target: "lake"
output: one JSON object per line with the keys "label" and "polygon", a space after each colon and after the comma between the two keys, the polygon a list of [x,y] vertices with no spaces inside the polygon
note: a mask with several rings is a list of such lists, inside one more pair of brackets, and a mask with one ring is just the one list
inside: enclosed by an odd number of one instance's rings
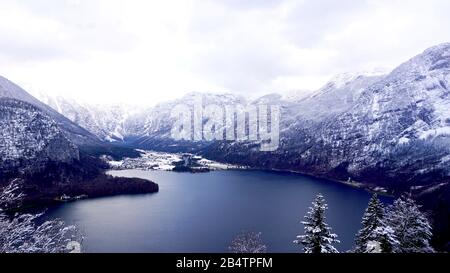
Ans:
{"label": "lake", "polygon": [[[159,184],[160,192],[155,194],[131,196],[122,196],[85,200],[60,205],[49,210],[47,216],[51,218],[61,218],[69,224],[76,224],[85,236],[82,249],[87,252],[225,252],[236,234],[243,230],[262,232],[262,237],[270,252],[301,252],[302,248],[292,242],[298,234],[303,234],[303,227],[300,223],[316,195],[322,192],[328,204],[327,221],[342,242],[336,246],[341,251],[346,251],[352,248],[355,234],[360,227],[360,221],[371,195],[366,191],[338,183],[297,174],[259,171],[218,171],[198,174],[157,171],[123,170],[125,171],[110,171],[111,175],[149,179]],[[391,198],[381,197],[383,202],[392,203]]]}

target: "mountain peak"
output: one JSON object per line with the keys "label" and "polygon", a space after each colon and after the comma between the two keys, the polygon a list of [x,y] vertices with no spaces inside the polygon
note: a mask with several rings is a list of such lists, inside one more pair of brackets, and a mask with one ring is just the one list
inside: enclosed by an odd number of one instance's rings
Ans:
{"label": "mountain peak", "polygon": [[389,78],[405,79],[406,78],[424,78],[431,74],[440,73],[448,74],[448,70],[450,70],[450,43],[443,43],[429,48],[422,53],[414,57],[401,65],[394,70],[389,76]]}
{"label": "mountain peak", "polygon": [[4,77],[0,77],[0,98],[5,98],[14,99],[20,101],[25,102],[34,106],[38,108],[43,111],[46,115],[50,116],[56,122],[75,144],[88,144],[96,143],[100,140],[98,138],[86,130],[82,128],[78,125],[74,123],[64,116],[59,113],[51,107],[42,102],[30,94],[22,88],[16,84],[9,80]]}
{"label": "mountain peak", "polygon": [[326,86],[332,85],[336,88],[340,88],[344,87],[348,83],[352,82],[361,77],[373,77],[386,75],[389,71],[386,70],[388,69],[380,68],[376,68],[372,70],[366,70],[355,72],[347,72],[339,74],[335,76],[328,82]]}
{"label": "mountain peak", "polygon": [[445,53],[450,54],[450,43],[448,42],[447,42],[429,48],[424,51],[424,54],[441,53]]}

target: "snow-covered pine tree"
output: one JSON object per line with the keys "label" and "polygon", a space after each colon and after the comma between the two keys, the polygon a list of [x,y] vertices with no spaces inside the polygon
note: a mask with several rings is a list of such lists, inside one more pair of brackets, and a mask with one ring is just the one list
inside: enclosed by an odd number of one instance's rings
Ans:
{"label": "snow-covered pine tree", "polygon": [[400,199],[396,200],[390,208],[387,216],[388,224],[394,231],[395,236],[398,240],[399,244],[395,251],[401,253],[427,253],[434,252],[433,248],[430,245],[430,241],[432,237],[432,229],[427,218],[420,210],[420,206],[416,204],[414,200],[406,196],[402,196]]}
{"label": "snow-covered pine tree", "polygon": [[378,198],[377,194],[374,194],[370,200],[368,206],[362,219],[362,229],[357,233],[355,243],[356,243],[355,252],[360,253],[391,253],[398,243],[395,237],[393,229],[387,226],[386,227],[384,206]]}
{"label": "snow-covered pine tree", "polygon": [[297,236],[297,240],[294,241],[295,244],[299,244],[303,245],[303,249],[305,253],[338,253],[337,249],[332,245],[335,243],[341,243],[337,239],[337,235],[332,233],[330,227],[326,223],[325,212],[328,208],[324,198],[320,193],[312,204],[313,205],[308,213],[305,217],[305,221],[301,222],[304,225],[305,235],[301,235]]}

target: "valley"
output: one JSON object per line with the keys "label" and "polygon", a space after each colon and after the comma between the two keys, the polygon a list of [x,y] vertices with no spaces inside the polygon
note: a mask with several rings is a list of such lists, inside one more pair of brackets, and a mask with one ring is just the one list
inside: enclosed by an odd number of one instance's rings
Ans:
{"label": "valley", "polygon": [[[104,107],[73,102],[60,97],[41,96],[41,100],[53,106],[57,111],[96,135],[100,140],[120,146],[171,153],[189,153],[226,164],[247,166],[253,168],[295,171],[342,181],[353,180],[375,187],[388,188],[397,193],[422,187],[429,188],[446,182],[450,169],[448,164],[449,148],[448,122],[450,118],[448,93],[450,84],[448,63],[450,44],[442,44],[431,48],[400,65],[391,72],[371,72],[349,73],[336,76],[320,89],[298,98],[277,94],[271,94],[255,99],[251,99],[232,94],[208,93],[190,93],[179,99],[147,107],[131,107],[116,105]],[[280,133],[280,148],[272,152],[260,152],[254,149],[261,143],[250,139],[238,142],[228,141],[175,141],[170,134],[175,122],[171,115],[171,109],[180,104],[193,108],[200,100],[204,107],[212,104],[224,107],[231,105],[277,105],[281,107]],[[246,125],[247,130],[253,126],[247,118]]]}
{"label": "valley", "polygon": [[[45,202],[65,195],[71,198],[78,196],[101,197],[155,193],[166,180],[152,182],[147,173],[144,178],[110,176],[107,171],[129,171],[162,172],[201,176],[213,171],[219,173],[226,170],[245,176],[244,172],[254,170],[296,172],[327,180],[342,181],[347,184],[398,197],[407,192],[424,206],[436,228],[436,247],[444,250],[450,240],[450,225],[444,220],[450,216],[450,130],[450,43],[444,43],[428,49],[386,73],[361,72],[338,75],[321,88],[306,95],[298,97],[274,93],[257,98],[248,98],[234,94],[191,92],[177,99],[146,107],[137,107],[122,105],[94,105],[76,102],[66,98],[43,95],[33,96],[6,78],[0,77],[0,186],[5,187],[13,181],[20,181],[28,203]],[[216,140],[204,141],[175,140],[171,135],[176,121],[170,112],[180,103],[193,111],[200,103],[201,108],[212,104],[222,109],[234,104],[252,107],[273,105],[280,107],[279,134],[279,149],[272,151],[259,151],[262,141],[249,136],[239,141]],[[244,132],[260,128],[247,114],[237,111],[236,116],[245,116]],[[228,123],[219,120],[217,127],[228,130],[236,122]],[[200,119],[200,127],[211,121]]]}

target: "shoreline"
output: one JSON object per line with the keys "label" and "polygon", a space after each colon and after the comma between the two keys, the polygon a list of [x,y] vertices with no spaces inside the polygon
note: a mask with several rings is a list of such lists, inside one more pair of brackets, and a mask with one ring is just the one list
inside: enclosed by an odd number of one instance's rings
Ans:
{"label": "shoreline", "polygon": [[371,184],[355,181],[349,177],[349,180],[345,181],[328,177],[324,175],[319,175],[296,170],[256,168],[242,165],[237,165],[205,158],[200,155],[187,153],[173,153],[148,150],[136,150],[142,154],[137,158],[125,158],[120,161],[106,161],[111,168],[107,171],[118,170],[129,170],[158,171],[166,171],[192,173],[194,174],[214,171],[243,170],[248,170],[267,171],[283,173],[297,174],[313,178],[326,180],[335,183],[340,183],[355,188],[362,189],[371,193],[375,193],[382,196],[395,197],[388,189]]}
{"label": "shoreline", "polygon": [[321,179],[335,183],[343,184],[354,188],[361,189],[365,190],[371,193],[375,193],[381,196],[392,197],[394,197],[394,195],[390,194],[387,189],[368,184],[364,184],[364,183],[351,180],[351,182],[342,180],[334,179],[328,177],[316,175],[299,171],[289,170],[274,169],[269,171],[281,172],[285,172],[295,174],[299,174],[305,176],[307,176],[318,179]]}
{"label": "shoreline", "polygon": [[[223,171],[258,171],[280,173],[285,173],[310,177],[312,178],[324,180],[329,182],[342,184],[354,188],[364,190],[370,193],[376,194],[380,196],[391,197],[395,197],[393,194],[389,193],[387,189],[366,184],[352,180],[352,182],[335,179],[303,172],[299,171],[278,169],[273,169],[253,168],[246,166],[241,166],[243,167],[238,167],[222,169],[209,169],[208,172]],[[142,168],[126,168],[116,169],[112,168],[107,170],[107,174],[111,171],[117,171],[134,170],[155,172],[158,171],[167,172],[171,172],[180,173],[180,172],[173,170],[148,169]],[[186,171],[183,173],[197,174],[204,173],[206,172],[198,172],[194,171]]]}

